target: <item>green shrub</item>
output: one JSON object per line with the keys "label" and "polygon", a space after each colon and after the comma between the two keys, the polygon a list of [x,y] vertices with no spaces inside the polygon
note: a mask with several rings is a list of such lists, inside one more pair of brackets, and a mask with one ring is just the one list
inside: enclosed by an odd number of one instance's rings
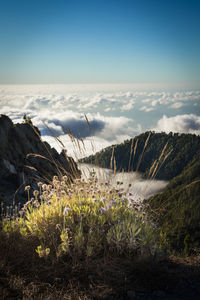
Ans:
{"label": "green shrub", "polygon": [[[35,250],[40,257],[50,258],[54,261],[62,257],[69,257],[75,262],[87,260],[88,258],[103,257],[108,254],[117,255],[138,255],[143,247],[151,249],[155,248],[156,244],[158,240],[159,232],[147,217],[143,211],[142,205],[132,202],[126,197],[126,193],[119,186],[115,189],[107,184],[98,184],[97,180],[94,175],[87,182],[78,179],[72,184],[68,183],[66,176],[61,181],[55,176],[51,185],[38,183],[39,191],[33,191],[35,197],[29,200],[25,205],[17,218],[13,220],[3,220],[3,230],[8,236],[13,232],[18,232],[23,238],[27,239],[36,238],[38,241],[38,245]],[[27,189],[29,196],[29,186]]]}

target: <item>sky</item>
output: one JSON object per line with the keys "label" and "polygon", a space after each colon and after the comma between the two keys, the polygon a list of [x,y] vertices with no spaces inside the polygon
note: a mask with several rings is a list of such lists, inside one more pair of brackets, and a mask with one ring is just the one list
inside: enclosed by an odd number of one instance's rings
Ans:
{"label": "sky", "polygon": [[151,83],[153,87],[158,83],[183,85],[187,87],[200,87],[200,0],[122,0],[52,0],[0,0],[0,84],[73,84],[146,83]]}
{"label": "sky", "polygon": [[[54,137],[60,138],[66,146],[68,154],[81,157],[95,152],[105,147],[122,142],[148,130],[184,133],[200,134],[200,0],[194,0],[106,0],[53,0],[0,0],[0,114],[7,114],[15,123],[22,122],[24,113],[30,117],[34,125],[38,127],[43,138],[58,150],[61,150]],[[78,153],[66,132],[69,128],[80,141],[82,137],[86,147],[85,153]],[[88,129],[85,114],[89,120],[92,131]]]}

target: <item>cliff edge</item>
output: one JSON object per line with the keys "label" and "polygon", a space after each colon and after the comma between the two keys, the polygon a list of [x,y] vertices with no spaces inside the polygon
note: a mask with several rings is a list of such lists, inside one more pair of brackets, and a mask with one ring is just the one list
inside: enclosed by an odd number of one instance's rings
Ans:
{"label": "cliff edge", "polygon": [[10,204],[14,201],[15,203],[20,202],[24,202],[23,200],[27,196],[24,192],[24,187],[30,184],[32,188],[36,188],[36,185],[39,180],[46,182],[50,181],[54,175],[67,175],[71,181],[75,177],[79,177],[80,173],[74,160],[63,152],[59,153],[46,142],[42,141],[38,128],[30,124],[26,123],[14,124],[10,118],[5,115],[0,115],[0,203]]}

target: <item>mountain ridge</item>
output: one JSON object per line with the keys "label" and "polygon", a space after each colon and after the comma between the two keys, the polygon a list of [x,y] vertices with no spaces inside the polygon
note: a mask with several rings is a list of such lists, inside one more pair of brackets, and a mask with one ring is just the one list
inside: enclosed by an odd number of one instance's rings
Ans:
{"label": "mountain ridge", "polygon": [[163,238],[163,242],[170,251],[184,252],[186,254],[200,251],[200,192],[200,136],[196,136],[191,134],[171,134],[147,132],[135,138],[135,144],[139,145],[140,154],[137,156],[133,140],[126,141],[122,144],[109,147],[94,155],[81,160],[87,163],[92,162],[97,165],[109,168],[111,159],[115,156],[117,163],[117,170],[121,171],[123,167],[126,172],[129,169],[126,167],[131,165],[130,154],[135,154],[133,168],[131,171],[137,170],[142,172],[144,178],[152,177],[158,179],[167,179],[169,182],[162,192],[143,201],[148,207],[147,211],[161,230]]}
{"label": "mountain ridge", "polygon": [[13,198],[17,202],[27,200],[27,196],[24,192],[25,185],[30,185],[33,189],[37,189],[37,181],[41,180],[44,182],[51,181],[54,175],[63,174],[68,174],[72,179],[74,175],[80,176],[80,172],[75,162],[71,157],[67,157],[64,152],[59,153],[46,142],[42,142],[39,129],[28,122],[14,124],[8,116],[4,115],[0,115],[0,180],[1,184],[0,189],[0,203],[5,201],[7,206],[13,202]]}
{"label": "mountain ridge", "polygon": [[143,177],[147,178],[153,174],[151,168],[157,165],[157,169],[154,175],[156,175],[156,179],[166,180],[170,180],[181,173],[187,165],[193,159],[200,148],[200,136],[192,134],[185,134],[171,133],[167,134],[163,132],[159,133],[148,131],[138,136],[134,137],[133,139],[127,140],[120,144],[110,146],[93,155],[87,157],[80,160],[81,162],[94,164],[104,168],[110,168],[112,157],[116,162],[116,171],[138,171],[142,173]]}

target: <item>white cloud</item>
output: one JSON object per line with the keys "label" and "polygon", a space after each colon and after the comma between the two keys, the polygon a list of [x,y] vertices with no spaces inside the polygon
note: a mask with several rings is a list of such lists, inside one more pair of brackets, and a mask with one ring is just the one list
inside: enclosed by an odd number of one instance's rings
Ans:
{"label": "white cloud", "polygon": [[119,137],[120,141],[122,136],[126,138],[133,136],[140,130],[140,126],[139,128],[138,125],[134,124],[134,121],[131,119],[125,117],[119,116],[121,117],[107,117],[101,116],[101,120],[105,122],[105,126],[101,132],[97,135],[99,136],[106,139],[111,141]]}
{"label": "white cloud", "polygon": [[[200,101],[200,91],[184,91],[171,93],[163,91],[164,92],[150,92],[149,94],[143,95],[147,98],[140,101],[143,103],[148,103],[152,106],[155,107],[159,105],[171,105],[168,107],[173,108],[179,108],[183,106],[184,104],[181,102],[188,102],[188,103],[192,101]],[[173,104],[175,103],[179,103],[179,100],[181,104]],[[142,109],[145,111],[146,111],[146,109]]]}
{"label": "white cloud", "polygon": [[148,103],[152,101],[152,99],[148,98],[146,99],[144,99],[140,102],[144,103]]}
{"label": "white cloud", "polygon": [[120,109],[121,111],[125,111],[133,109],[134,105],[134,101],[130,101],[129,103],[122,105]]}
{"label": "white cloud", "polygon": [[151,103],[151,104],[154,108],[159,102],[159,100],[153,100]]}
{"label": "white cloud", "polygon": [[172,108],[177,109],[181,108],[184,104],[181,102],[176,102],[174,103],[168,107]]}
{"label": "white cloud", "polygon": [[164,115],[163,115],[162,119],[160,119],[157,123],[157,127],[153,130],[160,131],[158,132],[163,131],[167,133],[172,132],[186,133],[190,133],[200,135],[200,116],[199,116],[192,114],[185,114],[183,115],[177,115],[173,117],[168,117]]}
{"label": "white cloud", "polygon": [[108,107],[107,107],[103,110],[106,112],[112,111],[112,108]]}
{"label": "white cloud", "polygon": [[154,110],[154,108],[145,106],[143,106],[140,108],[140,112],[141,111],[149,112]]}
{"label": "white cloud", "polygon": [[[45,138],[50,140],[51,144],[55,144],[50,136],[51,131],[55,137],[66,137],[67,147],[72,150],[71,141],[67,139],[66,130],[70,129],[74,135],[83,137],[89,148],[91,144],[91,139],[94,139],[99,149],[112,144],[119,143],[142,132],[142,127],[139,123],[146,122],[146,130],[151,127],[151,122],[157,120],[151,120],[151,115],[146,113],[151,111],[156,110],[158,120],[161,111],[170,108],[177,109],[187,104],[188,112],[193,111],[195,104],[197,112],[200,98],[200,91],[185,91],[171,92],[164,90],[152,90],[130,89],[130,87],[118,87],[116,84],[111,87],[103,86],[78,86],[74,85],[68,86],[35,86],[8,86],[0,87],[0,113],[6,114],[15,122],[21,122],[25,113],[32,119],[34,125],[38,127]],[[160,119],[157,126],[162,130],[167,129],[182,132],[182,130],[193,130],[192,132],[198,132],[198,128],[186,126],[186,119],[181,119],[175,120],[169,115],[166,120]],[[84,113],[88,116],[92,130],[90,131],[84,117]],[[140,120],[137,114],[137,110],[140,110]],[[174,110],[167,110],[172,113]]]}

